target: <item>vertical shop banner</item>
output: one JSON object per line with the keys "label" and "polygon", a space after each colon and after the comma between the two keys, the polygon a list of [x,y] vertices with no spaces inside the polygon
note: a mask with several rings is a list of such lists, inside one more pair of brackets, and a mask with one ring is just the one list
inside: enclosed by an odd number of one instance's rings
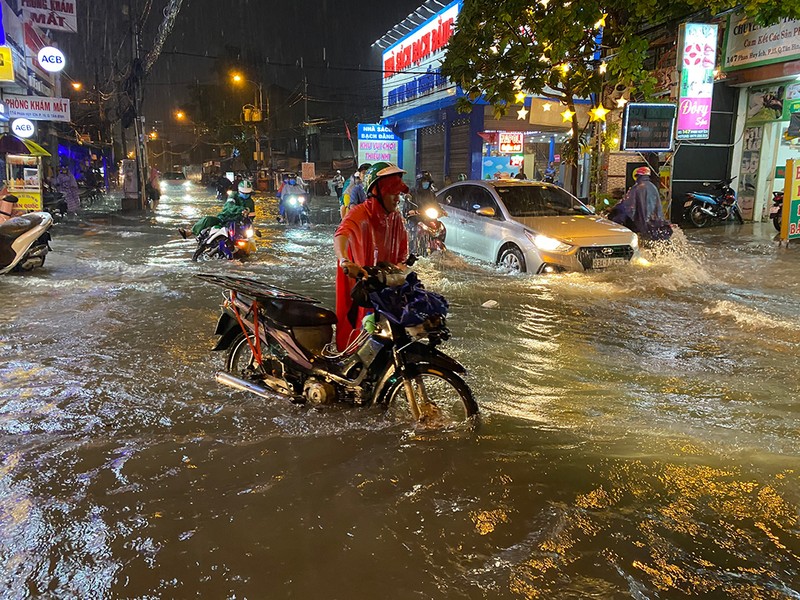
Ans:
{"label": "vertical shop banner", "polygon": [[740,171],[739,194],[739,207],[745,219],[752,219],[755,202],[755,196],[760,164],[763,129],[762,125],[745,128],[743,140],[743,148]]}
{"label": "vertical shop banner", "polygon": [[8,81],[13,82],[15,79],[14,74],[13,61],[11,49],[7,46],[0,46],[0,81]]}
{"label": "vertical shop banner", "polygon": [[708,139],[709,135],[716,55],[718,28],[716,24],[698,23],[686,23],[681,26],[679,38],[680,45],[679,59],[680,79],[679,104],[676,139],[681,140],[689,140]]}
{"label": "vertical shop banner", "polygon": [[27,22],[45,29],[64,31],[77,33],[77,17],[75,0],[21,0],[23,19]]}
{"label": "vertical shop banner", "polygon": [[401,151],[401,139],[389,128],[375,124],[358,124],[357,134],[358,140],[358,163],[372,163],[380,161],[391,162],[397,164]]}
{"label": "vertical shop banner", "polygon": [[800,160],[793,159],[786,162],[786,178],[784,190],[784,198],[781,231],[781,236],[782,240],[796,239],[800,238]]}

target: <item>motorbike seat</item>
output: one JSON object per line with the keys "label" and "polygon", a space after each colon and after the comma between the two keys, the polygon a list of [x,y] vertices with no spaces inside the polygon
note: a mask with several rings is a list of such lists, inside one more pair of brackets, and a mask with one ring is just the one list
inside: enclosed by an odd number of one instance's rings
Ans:
{"label": "motorbike seat", "polygon": [[5,222],[0,225],[0,236],[8,240],[13,241],[23,234],[37,226],[41,223],[43,219],[41,215],[33,213],[14,217]]}
{"label": "motorbike seat", "polygon": [[270,317],[278,323],[288,327],[307,327],[325,325],[332,325],[337,323],[337,318],[335,313],[323,307],[307,302],[293,300],[267,299],[265,307]]}

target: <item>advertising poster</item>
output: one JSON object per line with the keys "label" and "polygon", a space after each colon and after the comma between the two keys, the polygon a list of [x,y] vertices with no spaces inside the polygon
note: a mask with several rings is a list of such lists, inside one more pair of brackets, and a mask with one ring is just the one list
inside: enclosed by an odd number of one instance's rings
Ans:
{"label": "advertising poster", "polygon": [[781,238],[785,240],[800,238],[800,160],[789,160],[786,164],[786,180],[784,190],[784,199],[781,232]]}
{"label": "advertising poster", "polygon": [[709,135],[716,55],[717,39],[717,25],[704,23],[687,23],[682,26],[680,39],[682,45],[679,64],[680,74],[679,104],[676,139],[681,140],[689,140],[708,139]]}
{"label": "advertising poster", "polygon": [[752,219],[754,210],[756,186],[759,170],[760,154],[763,136],[763,128],[759,126],[745,128],[740,174],[741,178],[739,185],[739,207],[745,219]]}
{"label": "advertising poster", "polygon": [[384,126],[375,124],[358,124],[357,128],[358,148],[358,164],[384,161],[399,164],[399,158],[401,150],[401,139],[390,129]]}
{"label": "advertising poster", "polygon": [[502,156],[484,156],[482,162],[482,179],[505,179],[512,178],[518,173],[519,169],[523,162],[523,158],[521,155],[517,156],[513,155],[504,155]]}
{"label": "advertising poster", "polygon": [[0,81],[9,81],[13,82],[15,80],[14,73],[13,60],[11,50],[8,46],[0,46]]}

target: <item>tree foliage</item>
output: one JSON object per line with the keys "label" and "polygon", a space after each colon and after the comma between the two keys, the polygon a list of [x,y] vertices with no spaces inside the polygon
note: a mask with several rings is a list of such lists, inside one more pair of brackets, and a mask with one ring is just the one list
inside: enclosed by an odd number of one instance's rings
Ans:
{"label": "tree foliage", "polygon": [[[655,79],[644,67],[649,42],[642,32],[653,25],[672,22],[676,25],[688,17],[703,13],[709,16],[740,5],[733,0],[636,0],[465,0],[453,36],[450,40],[442,69],[443,74],[460,85],[467,97],[460,101],[462,110],[482,96],[494,108],[497,116],[504,114],[521,91],[555,100],[574,113],[575,98],[588,98],[600,93],[605,82],[622,83],[646,99],[654,91]],[[774,22],[783,17],[800,18],[800,2],[776,2],[772,0],[747,0],[742,8],[749,17],[762,23]],[[571,147],[564,158],[572,164],[577,159],[581,133],[577,115],[572,115],[571,125],[573,133]]]}

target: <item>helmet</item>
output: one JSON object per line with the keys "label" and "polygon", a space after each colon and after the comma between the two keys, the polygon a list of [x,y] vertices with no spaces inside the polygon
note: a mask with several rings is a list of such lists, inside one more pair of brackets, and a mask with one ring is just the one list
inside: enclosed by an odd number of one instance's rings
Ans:
{"label": "helmet", "polygon": [[651,171],[650,167],[646,166],[642,166],[634,170],[633,174],[634,178],[637,178],[643,176],[649,176],[651,175]]}
{"label": "helmet", "polygon": [[418,182],[427,181],[431,183],[433,182],[433,178],[430,172],[426,171],[421,171],[423,172],[418,173],[416,178]]}
{"label": "helmet", "polygon": [[366,171],[372,167],[372,163],[363,163],[358,167],[357,171],[360,172]]}
{"label": "helmet", "polygon": [[341,170],[338,170],[337,169],[336,174],[339,175],[341,174]]}
{"label": "helmet", "polygon": [[252,181],[244,179],[238,183],[238,191],[244,194],[248,194],[253,192]]}
{"label": "helmet", "polygon": [[381,161],[373,164],[367,171],[363,179],[363,185],[364,189],[368,195],[378,180],[384,177],[397,174],[401,175],[406,173],[406,171],[396,166],[395,164]]}

